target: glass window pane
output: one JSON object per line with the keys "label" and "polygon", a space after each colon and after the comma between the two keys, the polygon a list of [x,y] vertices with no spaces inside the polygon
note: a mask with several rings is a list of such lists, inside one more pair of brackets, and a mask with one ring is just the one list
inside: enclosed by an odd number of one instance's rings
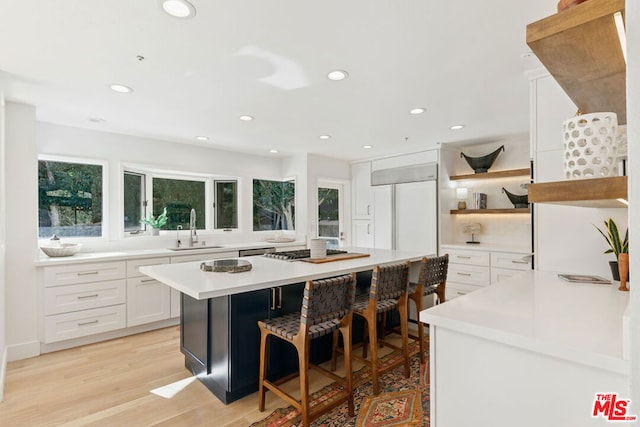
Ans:
{"label": "glass window pane", "polygon": [[102,236],[102,198],[103,188],[102,165],[41,160],[38,163],[39,197],[39,229],[38,234],[40,238],[50,237],[54,234],[69,237]]}
{"label": "glass window pane", "polygon": [[237,181],[215,181],[215,229],[230,229],[238,227],[237,218],[238,218],[237,205]]}
{"label": "glass window pane", "polygon": [[319,237],[339,237],[339,210],[338,189],[326,188],[318,188],[318,203]]}
{"label": "glass window pane", "polygon": [[152,184],[153,190],[153,215],[156,216],[162,213],[166,206],[168,222],[162,229],[168,229],[175,230],[178,225],[182,225],[183,229],[189,229],[189,221],[191,208],[196,210],[196,225],[197,229],[204,229],[206,216],[205,209],[205,182],[174,179],[157,178],[153,178]]}
{"label": "glass window pane", "polygon": [[259,180],[253,179],[253,231],[268,230],[295,230],[295,180],[280,182],[279,181]]}
{"label": "glass window pane", "polygon": [[124,230],[129,231],[142,230],[145,226],[139,221],[142,219],[144,212],[144,206],[143,204],[145,199],[144,190],[144,175],[128,172],[124,172]]}

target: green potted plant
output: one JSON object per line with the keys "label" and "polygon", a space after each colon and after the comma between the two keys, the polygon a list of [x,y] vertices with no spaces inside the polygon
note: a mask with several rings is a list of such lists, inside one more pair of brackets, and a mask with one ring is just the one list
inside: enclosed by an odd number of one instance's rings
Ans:
{"label": "green potted plant", "polygon": [[619,273],[618,262],[620,254],[628,254],[628,228],[626,231],[623,239],[621,239],[618,227],[613,219],[610,218],[604,222],[606,233],[601,228],[596,227],[600,233],[605,239],[610,247],[604,252],[605,254],[612,253],[615,255],[616,260],[609,262],[614,280],[620,280]]}
{"label": "green potted plant", "polygon": [[152,227],[152,235],[159,235],[159,230],[166,224],[168,219],[167,216],[167,211],[166,206],[162,213],[156,217],[150,215],[147,219],[143,219],[139,222],[148,225]]}

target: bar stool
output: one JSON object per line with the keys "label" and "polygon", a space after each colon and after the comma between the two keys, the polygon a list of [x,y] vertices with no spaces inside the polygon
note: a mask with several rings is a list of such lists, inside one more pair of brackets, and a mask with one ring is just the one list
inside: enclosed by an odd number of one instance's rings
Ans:
{"label": "bar stool", "polygon": [[[351,336],[352,310],[355,296],[356,276],[352,274],[322,280],[308,281],[305,287],[301,311],[258,322],[261,334],[259,378],[259,410],[264,411],[266,390],[268,389],[300,411],[303,426],[309,426],[310,422],[322,414],[347,401],[349,416],[354,416],[351,352]],[[296,348],[298,355],[301,400],[295,398],[278,386],[290,379],[291,375],[273,382],[266,379],[268,342],[269,334],[292,344]],[[341,377],[326,369],[309,362],[310,340],[335,332],[341,332],[345,344],[345,377]],[[345,390],[332,404],[312,411],[310,407],[308,368],[312,368],[345,386]]]}
{"label": "bar stool", "polygon": [[[437,257],[423,257],[421,261],[418,282],[409,284],[408,299],[415,302],[417,317],[422,310],[423,304],[423,297],[429,295],[436,294],[439,303],[445,302],[445,292],[449,258],[448,254]],[[411,320],[413,322],[417,323],[418,331],[418,336],[409,335],[410,338],[419,341],[420,356],[420,363],[424,365],[425,361],[424,332],[424,324],[418,320],[417,321]]]}
{"label": "bar stool", "polygon": [[[379,394],[379,374],[404,364],[406,378],[410,376],[410,368],[408,344],[408,312],[407,308],[410,262],[384,266],[374,266],[369,294],[356,297],[353,309],[353,313],[364,318],[367,324],[365,331],[365,341],[368,337],[370,353],[370,359],[366,358],[368,344],[364,343],[362,358],[354,353],[353,358],[371,366],[373,389],[375,395]],[[395,308],[399,310],[402,341],[402,347],[397,346],[377,336],[377,322],[378,314],[383,314]],[[403,358],[393,365],[387,367],[381,372],[378,365],[378,343],[402,352]],[[337,341],[334,335],[332,369],[335,369],[336,359],[338,350]]]}

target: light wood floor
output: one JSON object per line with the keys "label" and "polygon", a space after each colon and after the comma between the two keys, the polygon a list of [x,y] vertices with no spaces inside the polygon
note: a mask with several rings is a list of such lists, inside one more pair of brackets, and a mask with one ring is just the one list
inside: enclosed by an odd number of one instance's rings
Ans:
{"label": "light wood floor", "polygon": [[[258,412],[256,393],[225,406],[196,379],[169,400],[153,394],[149,391],[192,376],[184,367],[184,359],[179,350],[179,332],[175,326],[146,333],[43,355],[39,357],[8,363],[4,399],[0,406],[0,426],[146,426],[181,426],[188,425],[207,426],[246,426],[265,417],[277,408],[288,406],[285,402],[267,392],[265,412]],[[331,382],[323,376],[313,375],[310,390],[314,391]],[[291,393],[298,387],[294,380]],[[360,367],[354,363],[354,369]]]}

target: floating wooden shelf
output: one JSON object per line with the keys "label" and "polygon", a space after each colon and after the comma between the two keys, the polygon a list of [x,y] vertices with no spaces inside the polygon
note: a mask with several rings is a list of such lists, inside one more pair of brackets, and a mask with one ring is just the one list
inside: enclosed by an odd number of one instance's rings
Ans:
{"label": "floating wooden shelf", "polygon": [[450,214],[521,214],[526,213],[526,214],[530,213],[530,208],[506,208],[502,209],[474,209],[454,210],[450,210]]}
{"label": "floating wooden shelf", "polygon": [[525,168],[523,169],[519,169],[507,170],[492,172],[479,173],[459,175],[450,176],[450,180],[482,179],[489,179],[504,178],[522,176],[530,176],[530,168]]}
{"label": "floating wooden shelf", "polygon": [[625,0],[590,0],[533,23],[527,25],[527,43],[534,53],[571,99],[583,113],[614,111],[617,115],[619,124],[626,124],[626,67],[613,15],[620,11],[624,19]]}
{"label": "floating wooden shelf", "polygon": [[614,177],[572,180],[530,184],[528,188],[528,201],[531,203],[547,203],[586,207],[606,207],[623,208],[629,206],[620,200],[628,200],[628,180],[626,176],[620,177]]}

